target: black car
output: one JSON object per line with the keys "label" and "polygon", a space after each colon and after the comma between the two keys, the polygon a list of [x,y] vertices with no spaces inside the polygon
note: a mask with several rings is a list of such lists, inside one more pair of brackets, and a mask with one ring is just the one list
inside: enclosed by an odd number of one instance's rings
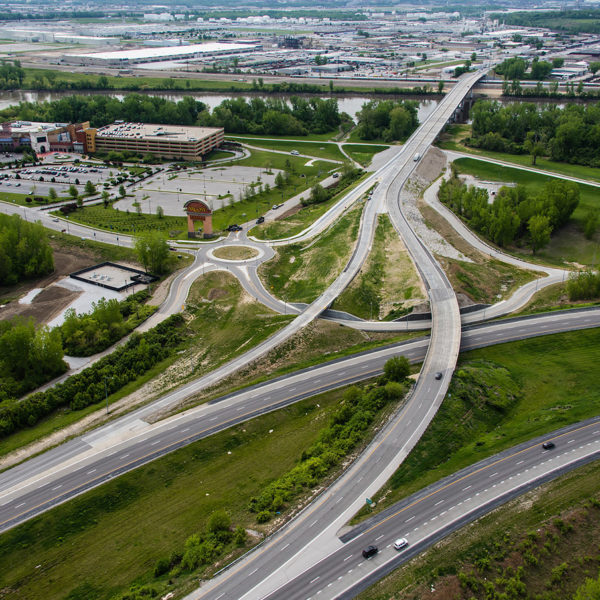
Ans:
{"label": "black car", "polygon": [[242,227],[236,224],[232,224],[227,227],[227,231],[232,232],[241,231],[242,229]]}
{"label": "black car", "polygon": [[261,216],[256,220],[256,224],[261,224],[265,221],[265,217],[263,216]]}
{"label": "black car", "polygon": [[364,549],[363,548],[362,554],[365,559],[368,559],[378,553],[378,547],[373,545],[371,545]]}
{"label": "black car", "polygon": [[547,441],[543,443],[542,446],[544,450],[549,450],[555,448],[555,446],[554,442],[550,441]]}
{"label": "black car", "polygon": [[441,380],[443,376],[442,372],[436,372],[435,375],[435,379],[437,380]]}

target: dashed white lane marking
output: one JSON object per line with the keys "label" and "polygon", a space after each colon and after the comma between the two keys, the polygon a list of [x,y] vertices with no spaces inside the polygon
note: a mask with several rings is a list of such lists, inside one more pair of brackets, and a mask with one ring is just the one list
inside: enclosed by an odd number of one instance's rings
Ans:
{"label": "dashed white lane marking", "polygon": [[212,417],[214,418],[209,419],[209,421],[213,421],[217,420],[217,417]]}
{"label": "dashed white lane marking", "polygon": [[189,426],[188,428],[183,429],[182,432],[186,432],[190,430]]}
{"label": "dashed white lane marking", "polygon": [[316,519],[316,520],[312,522],[309,526],[309,528],[313,527],[318,521],[318,519]]}
{"label": "dashed white lane marking", "polygon": [[54,491],[62,487],[62,484],[60,484],[52,488],[52,491]]}
{"label": "dashed white lane marking", "polygon": [[384,537],[383,533],[382,535],[381,535],[376,538],[375,537],[375,541],[376,541]]}
{"label": "dashed white lane marking", "polygon": [[442,500],[438,501],[436,504],[435,502],[435,506],[437,506],[442,503],[443,503],[444,500]]}
{"label": "dashed white lane marking", "polygon": [[258,568],[254,569],[251,573],[250,571],[249,575],[250,576],[257,572],[258,570]]}
{"label": "dashed white lane marking", "polygon": [[241,406],[237,408],[236,411],[238,411],[238,412],[244,409],[244,406]]}
{"label": "dashed white lane marking", "polygon": [[152,446],[156,445],[161,442],[159,441],[161,440],[158,440],[154,442],[150,445]]}
{"label": "dashed white lane marking", "polygon": [[351,556],[346,557],[343,562],[345,562],[350,559],[351,559],[353,555],[349,555]]}
{"label": "dashed white lane marking", "polygon": [[414,515],[404,521],[407,523],[416,517]]}
{"label": "dashed white lane marking", "polygon": [[96,470],[95,468],[87,472],[87,474],[91,474],[97,471]]}
{"label": "dashed white lane marking", "polygon": [[493,473],[490,475],[489,474],[489,478],[499,475],[497,474],[499,473],[495,472]]}
{"label": "dashed white lane marking", "polygon": [[525,461],[523,460],[520,461],[515,464],[518,465],[519,465],[523,463]]}
{"label": "dashed white lane marking", "polygon": [[14,508],[17,508],[21,507],[25,505],[25,502],[21,503]]}
{"label": "dashed white lane marking", "polygon": [[287,544],[283,546],[281,550],[285,550],[286,548],[290,546],[290,545],[288,542]]}
{"label": "dashed white lane marking", "polygon": [[465,491],[471,488],[472,486],[470,485],[468,486],[464,488],[463,487],[463,491]]}
{"label": "dashed white lane marking", "polygon": [[120,457],[121,461],[122,460],[126,458],[129,457],[129,453],[126,454]]}

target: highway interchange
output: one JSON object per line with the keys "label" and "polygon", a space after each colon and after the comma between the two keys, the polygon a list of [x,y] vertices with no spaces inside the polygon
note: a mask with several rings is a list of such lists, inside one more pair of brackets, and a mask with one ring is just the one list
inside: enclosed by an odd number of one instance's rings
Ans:
{"label": "highway interchange", "polygon": [[[351,204],[377,183],[372,199],[365,204],[356,251],[336,281],[292,322],[262,344],[211,373],[122,418],[7,471],[0,477],[0,532],[90,488],[186,444],[263,413],[324,391],[377,375],[388,358],[400,352],[415,362],[423,362],[419,379],[408,400],[346,472],[297,517],[255,551],[189,596],[193,598],[308,598],[317,593],[322,598],[351,597],[356,589],[374,578],[373,571],[389,567],[471,515],[476,515],[512,492],[598,453],[598,427],[583,427],[568,433],[570,448],[541,461],[538,441],[523,451],[523,462],[514,465],[510,457],[499,459],[498,482],[488,486],[490,475],[483,467],[469,475],[477,492],[463,497],[454,485],[445,488],[451,496],[437,496],[446,509],[441,513],[420,499],[413,523],[407,508],[343,543],[337,534],[365,500],[380,488],[412,449],[436,412],[446,393],[460,350],[557,331],[600,326],[600,310],[574,311],[475,326],[461,333],[461,318],[453,289],[432,254],[415,235],[401,212],[401,190],[418,162],[412,157],[424,154],[471,86],[482,76],[484,71],[463,77],[405,145],[402,151],[293,241],[310,239],[325,229]],[[155,410],[175,406],[184,398],[259,357],[301,329],[327,309],[358,272],[370,250],[378,213],[387,212],[410,252],[428,290],[432,309],[431,336],[328,363],[291,375],[250,388],[151,425],[146,420]],[[195,278],[204,271],[224,267],[211,254],[211,247],[201,246],[193,265],[179,275],[156,320],[177,310]],[[262,255],[245,265],[229,267],[252,294],[277,311],[299,312],[268,294],[256,276],[256,266],[274,251],[241,235],[235,242],[259,247]],[[411,519],[410,550],[398,555],[387,546],[396,538],[409,532],[398,519]],[[360,549],[375,540],[383,551],[368,563],[361,558]],[[114,234],[99,232],[97,240],[115,243]],[[121,236],[120,243],[131,245],[131,239]],[[562,271],[547,275],[562,278]]]}

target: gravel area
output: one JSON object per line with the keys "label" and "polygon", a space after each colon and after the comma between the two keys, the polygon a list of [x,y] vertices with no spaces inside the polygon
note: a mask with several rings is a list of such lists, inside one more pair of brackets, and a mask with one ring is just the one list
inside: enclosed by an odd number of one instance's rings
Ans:
{"label": "gravel area", "polygon": [[[450,244],[435,230],[428,227],[425,223],[417,204],[426,189],[428,193],[436,193],[442,180],[439,176],[446,165],[446,157],[439,149],[431,147],[401,192],[401,200],[403,204],[403,212],[416,233],[431,251],[444,257],[469,262],[474,262]],[[433,180],[434,184],[430,185]]]}

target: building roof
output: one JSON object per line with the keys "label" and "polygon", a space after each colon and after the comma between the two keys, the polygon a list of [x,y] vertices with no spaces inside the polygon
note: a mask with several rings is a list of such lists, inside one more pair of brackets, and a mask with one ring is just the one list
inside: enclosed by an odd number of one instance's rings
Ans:
{"label": "building roof", "polygon": [[214,42],[212,43],[185,45],[181,46],[145,47],[141,49],[132,50],[112,51],[82,54],[79,56],[87,58],[118,61],[151,59],[165,57],[171,57],[186,56],[192,54],[207,54],[230,51],[234,52],[252,49],[252,46],[248,44],[224,43]]}
{"label": "building roof", "polygon": [[105,126],[97,130],[97,137],[107,137],[125,139],[149,140],[150,139],[161,139],[184,142],[201,140],[222,130],[218,128],[197,127],[170,125],[144,124],[138,123],[122,122]]}

